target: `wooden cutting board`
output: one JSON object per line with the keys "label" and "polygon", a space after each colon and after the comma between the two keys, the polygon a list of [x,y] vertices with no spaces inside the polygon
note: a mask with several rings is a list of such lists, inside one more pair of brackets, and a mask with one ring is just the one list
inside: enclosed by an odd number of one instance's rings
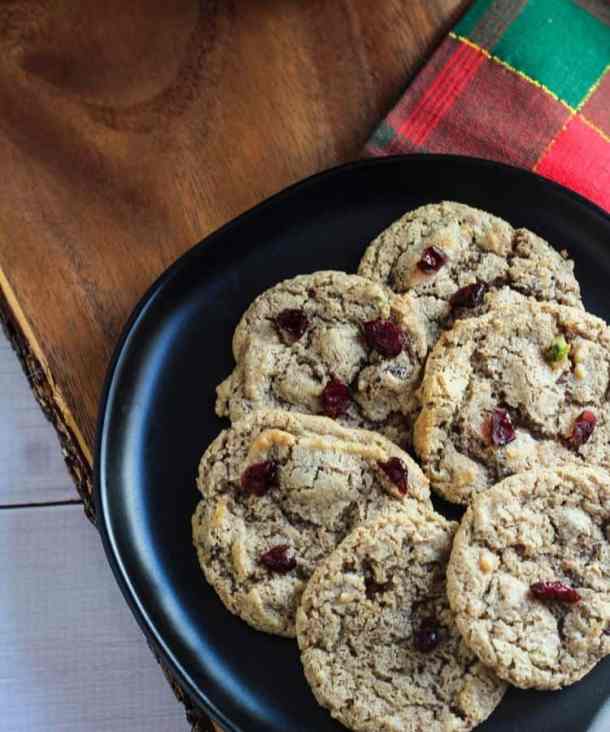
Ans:
{"label": "wooden cutting board", "polygon": [[358,157],[366,139],[418,67],[468,2],[464,0],[126,0],[5,0],[0,6],[0,293],[0,315],[28,373],[36,395],[59,432],[63,449],[91,517],[91,464],[98,404],[105,371],[121,328],[137,300],[160,273],[191,245],[241,212],[289,184],[322,169]]}

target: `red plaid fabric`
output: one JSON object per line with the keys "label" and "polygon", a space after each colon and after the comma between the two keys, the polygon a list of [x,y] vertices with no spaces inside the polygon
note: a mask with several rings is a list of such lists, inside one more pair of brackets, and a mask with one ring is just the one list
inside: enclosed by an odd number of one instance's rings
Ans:
{"label": "red plaid fabric", "polygon": [[367,154],[374,156],[411,152],[458,153],[501,161],[533,170],[575,190],[610,212],[610,4],[604,0],[478,0],[444,41],[371,138],[366,147]]}

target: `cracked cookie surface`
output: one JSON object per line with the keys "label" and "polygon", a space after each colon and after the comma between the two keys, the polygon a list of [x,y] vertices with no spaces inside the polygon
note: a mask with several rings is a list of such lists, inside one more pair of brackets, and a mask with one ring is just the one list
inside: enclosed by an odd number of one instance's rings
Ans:
{"label": "cracked cookie surface", "polygon": [[415,447],[432,487],[451,502],[467,504],[473,494],[484,490],[511,474],[568,461],[610,467],[610,331],[603,321],[580,310],[547,303],[528,302],[523,304],[498,308],[479,318],[460,321],[442,336],[430,354],[419,394],[422,408],[415,424]]}
{"label": "cracked cookie surface", "polygon": [[297,614],[297,634],[305,674],[318,701],[336,718],[351,729],[367,732],[412,732],[417,729],[435,732],[462,732],[471,729],[490,715],[503,696],[506,686],[494,673],[482,665],[460,638],[445,592],[446,566],[456,525],[435,513],[410,510],[375,519],[357,528],[318,568],[309,582]]}
{"label": "cracked cookie surface", "polygon": [[261,294],[243,315],[233,337],[233,351],[236,362],[235,370],[218,388],[217,413],[235,421],[257,409],[276,408],[310,414],[325,414],[348,426],[379,431],[403,446],[410,433],[409,416],[415,408],[415,390],[420,381],[423,364],[432,341],[427,322],[410,296],[400,297],[381,285],[361,277],[333,271],[326,271],[297,277],[282,282]]}
{"label": "cracked cookie surface", "polygon": [[297,606],[306,583],[320,560],[327,556],[349,532],[363,521],[387,510],[401,511],[412,505],[431,508],[428,484],[419,467],[393,443],[377,434],[343,427],[330,419],[273,410],[258,412],[221,433],[204,454],[199,467],[198,486],[203,496],[192,519],[193,539],[202,569],[227,608],[257,629],[285,636],[295,636],[294,621]]}
{"label": "cracked cookie surface", "polygon": [[[483,662],[512,684],[525,688],[555,689],[578,681],[602,658],[610,653],[610,477],[604,470],[576,465],[566,466],[514,475],[474,499],[463,519],[455,539],[447,575],[448,596],[459,628],[467,644]],[[571,602],[537,596],[530,588],[540,582],[558,582],[576,593]]]}
{"label": "cracked cookie surface", "polygon": [[[440,332],[457,318],[480,315],[495,304],[509,304],[528,298],[582,308],[579,285],[574,275],[574,264],[537,235],[526,229],[515,229],[505,221],[484,211],[458,203],[447,201],[423,206],[407,213],[378,236],[369,246],[359,266],[359,274],[386,285],[398,293],[411,293],[430,322],[430,327]],[[425,254],[431,250],[440,258],[426,263]],[[477,290],[462,290],[483,282],[485,287]]]}

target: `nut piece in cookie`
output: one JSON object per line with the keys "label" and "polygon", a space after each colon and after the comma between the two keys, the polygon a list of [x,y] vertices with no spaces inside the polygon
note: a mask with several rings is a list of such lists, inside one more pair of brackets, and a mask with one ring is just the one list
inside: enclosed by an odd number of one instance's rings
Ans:
{"label": "nut piece in cookie", "polygon": [[464,517],[456,536],[447,573],[449,602],[456,615],[457,625],[468,647],[503,679],[522,688],[557,689],[579,680],[610,652],[610,544],[607,531],[610,519],[610,475],[601,468],[578,465],[566,465],[551,469],[535,470],[509,477],[473,500]]}
{"label": "nut piece in cookie", "polygon": [[416,508],[373,519],[353,531],[328,558],[320,564],[309,582],[297,614],[297,634],[305,675],[319,703],[348,728],[365,732],[384,730],[425,730],[429,732],[467,732],[488,717],[502,698],[506,685],[493,672],[482,665],[462,641],[446,596],[445,579],[446,566],[456,525],[435,514]]}
{"label": "nut piece in cookie", "polygon": [[256,628],[271,633],[293,637],[296,608],[306,583],[319,561],[329,554],[346,535],[363,521],[386,511],[400,512],[410,507],[431,508],[428,484],[419,467],[393,443],[377,434],[343,427],[330,419],[280,411],[260,411],[224,431],[210,446],[200,462],[198,486],[203,495],[192,521],[194,543],[203,572],[228,609]]}

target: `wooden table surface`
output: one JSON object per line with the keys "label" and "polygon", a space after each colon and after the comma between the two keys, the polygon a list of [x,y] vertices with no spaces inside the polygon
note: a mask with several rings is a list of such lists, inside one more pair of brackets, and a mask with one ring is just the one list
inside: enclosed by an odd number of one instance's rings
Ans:
{"label": "wooden table surface", "polygon": [[[13,0],[0,4],[0,163],[3,175],[3,194],[0,198],[0,315],[26,366],[34,390],[60,434],[67,461],[88,511],[97,407],[105,370],[122,325],[136,302],[156,277],[187,248],[244,210],[296,180],[327,167],[358,157],[367,137],[416,70],[468,2],[464,0],[173,0],[104,0]],[[36,491],[60,489],[49,473],[38,481],[26,478],[22,501],[36,500]]]}

